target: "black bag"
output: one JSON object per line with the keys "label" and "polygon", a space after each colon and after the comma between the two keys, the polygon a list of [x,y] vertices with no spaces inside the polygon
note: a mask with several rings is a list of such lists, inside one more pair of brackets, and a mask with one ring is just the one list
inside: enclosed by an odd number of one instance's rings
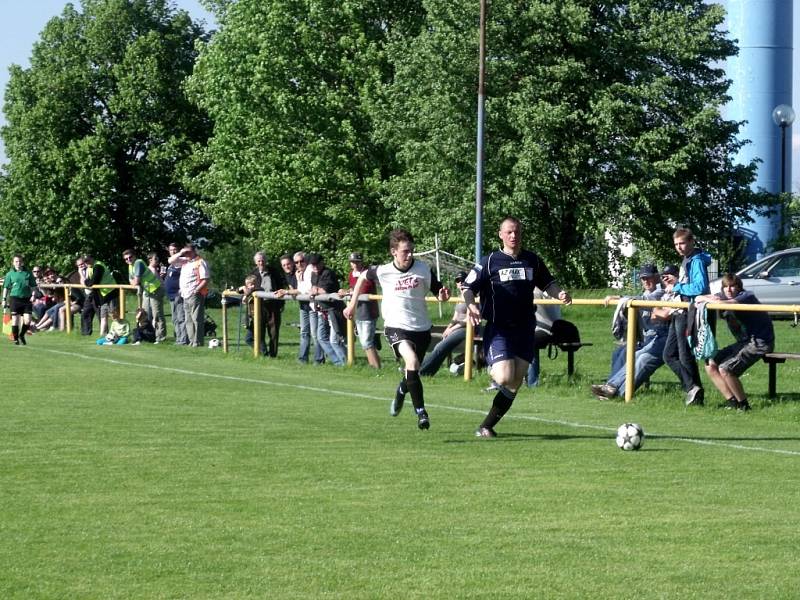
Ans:
{"label": "black bag", "polygon": [[572,345],[580,343],[580,335],[577,327],[574,323],[559,319],[553,322],[551,330],[551,339],[550,343],[558,346],[562,351],[572,347]]}

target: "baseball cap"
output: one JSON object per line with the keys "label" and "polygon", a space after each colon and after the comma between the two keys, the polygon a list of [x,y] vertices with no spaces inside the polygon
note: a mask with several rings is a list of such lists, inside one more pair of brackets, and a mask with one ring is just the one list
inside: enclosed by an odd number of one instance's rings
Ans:
{"label": "baseball cap", "polygon": [[359,252],[352,252],[349,256],[349,261],[352,262],[363,262],[363,257],[361,253]]}
{"label": "baseball cap", "polygon": [[645,264],[640,267],[639,273],[640,278],[658,277],[658,270],[656,266],[652,264]]}
{"label": "baseball cap", "polygon": [[468,274],[464,271],[459,271],[461,272],[458,272],[454,279],[455,283],[459,283],[463,282],[466,278]]}
{"label": "baseball cap", "polygon": [[679,275],[679,270],[677,266],[675,265],[666,265],[662,270],[662,275],[672,275],[676,277],[680,276]]}

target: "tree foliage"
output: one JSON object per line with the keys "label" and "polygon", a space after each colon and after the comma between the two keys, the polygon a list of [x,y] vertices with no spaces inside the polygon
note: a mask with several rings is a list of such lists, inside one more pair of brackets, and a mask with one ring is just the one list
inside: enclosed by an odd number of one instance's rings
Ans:
{"label": "tree foliage", "polygon": [[[736,222],[746,220],[756,201],[748,189],[755,165],[737,166],[731,160],[742,143],[736,140],[738,125],[719,116],[729,84],[718,64],[737,51],[720,29],[722,9],[699,0],[652,0],[596,2],[592,0],[531,1],[505,0],[492,2],[488,23],[486,127],[485,249],[496,245],[495,226],[504,213],[516,214],[526,225],[526,245],[540,251],[563,280],[572,284],[606,284],[608,264],[607,235],[618,239],[627,234],[642,249],[655,256],[666,256],[676,224],[688,224],[709,244],[728,237]],[[388,185],[387,201],[397,209],[396,219],[429,236],[434,229],[443,234],[445,246],[469,255],[473,244],[475,127],[478,47],[476,2],[461,0],[427,0],[427,25],[415,36],[396,36],[388,53],[397,73],[379,106],[379,137],[396,148],[401,170]]]}
{"label": "tree foliage", "polygon": [[394,161],[383,145],[373,142],[374,125],[368,109],[377,89],[392,78],[384,49],[387,34],[419,19],[411,2],[391,0],[241,0],[225,5],[224,25],[202,54],[191,82],[192,94],[214,119],[214,134],[201,158],[208,169],[195,178],[195,187],[207,197],[207,209],[219,225],[243,228],[244,232],[272,255],[295,249],[321,250],[331,262],[355,249],[386,255],[382,240],[391,217],[382,199],[382,183],[394,170]]}
{"label": "tree foliage", "polygon": [[204,145],[210,131],[210,120],[188,101],[182,85],[194,67],[198,42],[205,34],[184,11],[175,11],[166,0],[84,0],[81,12],[68,3],[61,16],[49,21],[32,51],[30,69],[13,66],[5,98],[6,127],[2,131],[8,157],[0,207],[0,230],[6,238],[1,250],[5,256],[21,251],[40,261],[67,267],[68,256],[84,250],[106,259],[116,260],[124,246],[148,250],[162,246],[170,239],[201,236],[208,230],[206,220],[181,182],[195,168],[191,159],[197,145]]}

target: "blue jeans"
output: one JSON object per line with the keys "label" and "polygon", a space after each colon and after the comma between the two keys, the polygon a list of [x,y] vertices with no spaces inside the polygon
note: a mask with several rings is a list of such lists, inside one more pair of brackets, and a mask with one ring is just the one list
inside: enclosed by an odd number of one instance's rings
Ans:
{"label": "blue jeans", "polygon": [[[654,336],[651,340],[645,342],[645,345],[635,353],[634,370],[635,379],[634,382],[634,390],[638,389],[660,366],[664,364],[663,354],[667,339],[667,334]],[[622,366],[614,373],[607,383],[617,388],[617,394],[621,396],[625,393],[626,372],[625,357],[623,352],[623,359]]]}
{"label": "blue jeans", "polygon": [[311,342],[311,325],[310,308],[301,306],[299,310],[300,328],[300,343],[297,357],[299,361],[307,363],[309,358],[309,353]]}
{"label": "blue jeans", "polygon": [[318,312],[309,310],[309,326],[310,334],[313,340],[315,348],[314,353],[314,362],[317,364],[321,364],[325,362],[325,359],[323,351],[318,339],[319,322],[324,320]]}
{"label": "blue jeans", "polygon": [[529,366],[526,376],[526,383],[528,387],[535,387],[539,385],[540,365],[540,351],[537,347],[534,352],[533,358]]}
{"label": "blue jeans", "polygon": [[317,345],[324,353],[325,357],[338,366],[343,366],[344,362],[332,345],[330,341],[330,325],[326,315],[319,313],[317,315]]}
{"label": "blue jeans", "polygon": [[[611,359],[611,365],[608,379],[611,379],[619,370],[625,366],[626,358],[626,344],[622,344],[616,346],[612,352]],[[637,345],[637,350],[640,348]]]}
{"label": "blue jeans", "polygon": [[466,338],[466,328],[462,327],[453,331],[445,338],[440,341],[424,359],[420,368],[419,374],[425,376],[432,376],[436,374],[445,360]]}

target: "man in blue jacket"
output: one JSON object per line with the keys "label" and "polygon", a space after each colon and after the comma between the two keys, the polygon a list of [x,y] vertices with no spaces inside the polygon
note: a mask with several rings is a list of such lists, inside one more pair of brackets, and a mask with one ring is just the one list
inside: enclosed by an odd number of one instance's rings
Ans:
{"label": "man in blue jacket", "polygon": [[[704,401],[704,392],[697,363],[692,353],[685,333],[687,328],[687,310],[679,309],[673,312],[663,354],[664,361],[678,377],[686,394],[685,405],[701,406]],[[695,237],[691,229],[680,226],[673,234],[674,247],[682,259],[677,283],[667,285],[665,291],[680,295],[680,299],[685,302],[693,302],[696,297],[708,294],[710,292],[707,268],[712,259],[708,253],[696,247]]]}

